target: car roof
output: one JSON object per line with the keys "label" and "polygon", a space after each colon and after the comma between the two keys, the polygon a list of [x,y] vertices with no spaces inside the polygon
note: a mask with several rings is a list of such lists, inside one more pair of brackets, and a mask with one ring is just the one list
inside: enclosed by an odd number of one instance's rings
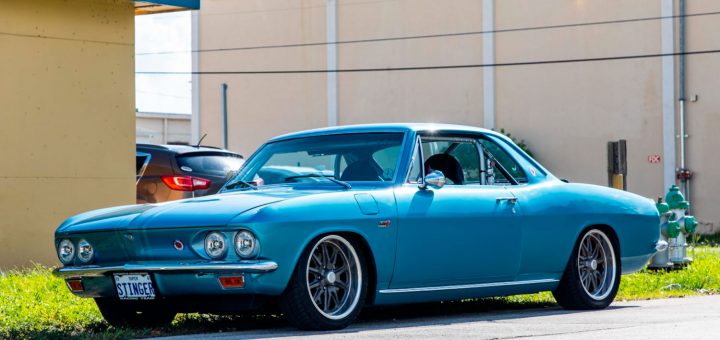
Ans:
{"label": "car roof", "polygon": [[283,135],[270,139],[269,142],[305,137],[325,135],[351,133],[386,132],[425,132],[430,131],[482,133],[486,134],[499,135],[498,133],[487,129],[472,126],[448,124],[430,123],[387,123],[383,124],[373,124],[349,125],[323,128],[301,131]]}
{"label": "car roof", "polygon": [[206,153],[220,153],[231,154],[235,155],[240,156],[240,155],[234,152],[224,149],[215,147],[207,146],[199,146],[199,147],[187,145],[177,144],[155,144],[137,143],[135,148],[139,151],[152,150],[168,151],[177,154],[195,153],[199,152]]}

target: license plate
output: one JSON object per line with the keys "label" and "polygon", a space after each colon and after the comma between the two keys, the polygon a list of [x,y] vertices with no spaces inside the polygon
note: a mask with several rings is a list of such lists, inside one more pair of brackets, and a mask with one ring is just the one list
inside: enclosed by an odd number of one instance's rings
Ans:
{"label": "license plate", "polygon": [[138,273],[136,274],[114,274],[115,285],[119,299],[124,300],[150,300],[155,299],[155,293],[150,274],[144,273]]}

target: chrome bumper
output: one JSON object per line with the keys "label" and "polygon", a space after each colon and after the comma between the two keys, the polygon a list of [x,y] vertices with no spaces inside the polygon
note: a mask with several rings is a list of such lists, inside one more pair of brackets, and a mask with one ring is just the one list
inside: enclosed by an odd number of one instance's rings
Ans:
{"label": "chrome bumper", "polygon": [[274,261],[262,260],[256,260],[254,261],[226,262],[183,263],[151,264],[127,264],[119,266],[88,266],[66,267],[58,268],[53,271],[54,275],[61,278],[76,277],[100,277],[112,272],[180,272],[185,273],[189,272],[206,273],[229,272],[258,273],[264,273],[271,272],[277,269],[278,265]]}

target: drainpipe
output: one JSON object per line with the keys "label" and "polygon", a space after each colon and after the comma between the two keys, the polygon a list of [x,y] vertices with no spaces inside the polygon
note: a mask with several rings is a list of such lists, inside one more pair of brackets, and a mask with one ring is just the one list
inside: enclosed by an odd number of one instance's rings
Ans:
{"label": "drainpipe", "polygon": [[221,96],[222,122],[223,144],[223,148],[228,150],[228,106],[227,101],[228,103],[227,95],[228,85],[225,83],[223,83],[221,89]]}
{"label": "drainpipe", "polygon": [[692,176],[692,172],[686,167],[686,138],[688,138],[685,127],[686,125],[686,60],[685,56],[686,48],[686,0],[680,0],[679,3],[679,106],[680,110],[679,125],[680,161],[680,167],[677,172],[677,177],[681,182],[682,191],[690,201],[690,180]]}

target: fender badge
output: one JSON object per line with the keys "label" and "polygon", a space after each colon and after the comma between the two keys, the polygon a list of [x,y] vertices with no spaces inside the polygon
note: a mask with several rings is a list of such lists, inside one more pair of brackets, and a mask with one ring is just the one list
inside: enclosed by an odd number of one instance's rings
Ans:
{"label": "fender badge", "polygon": [[390,220],[385,220],[378,222],[378,227],[382,228],[386,228],[390,226],[391,222]]}
{"label": "fender badge", "polygon": [[127,240],[132,241],[134,238],[133,234],[131,233],[127,233],[124,235]]}
{"label": "fender badge", "polygon": [[184,246],[182,242],[178,240],[175,240],[173,243],[174,248],[179,251],[182,251],[184,248]]}

